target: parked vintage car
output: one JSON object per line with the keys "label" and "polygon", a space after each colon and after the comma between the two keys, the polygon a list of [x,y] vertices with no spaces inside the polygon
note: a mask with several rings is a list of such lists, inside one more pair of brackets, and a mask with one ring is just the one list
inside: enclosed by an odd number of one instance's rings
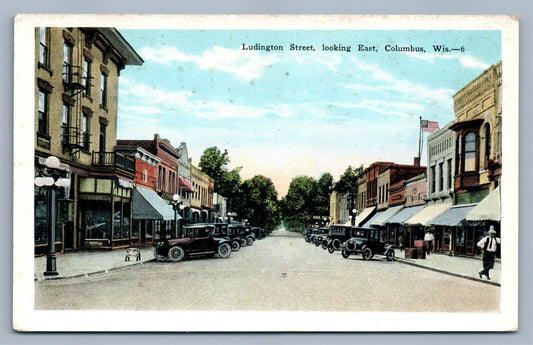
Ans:
{"label": "parked vintage car", "polygon": [[319,246],[321,243],[322,239],[326,238],[329,232],[330,231],[326,228],[314,228],[308,239],[306,239],[307,242],[315,244],[315,246]]}
{"label": "parked vintage car", "polygon": [[259,227],[252,227],[251,229],[253,234],[255,235],[255,239],[260,240],[266,237],[266,232],[263,228]]}
{"label": "parked vintage car", "polygon": [[322,247],[325,251],[327,249],[330,254],[336,251],[341,250],[342,245],[349,239],[351,238],[351,232],[352,226],[338,224],[330,225],[328,237],[322,240]]}
{"label": "parked vintage car", "polygon": [[204,255],[211,256],[217,255],[222,258],[226,258],[230,256],[232,250],[230,240],[227,236],[227,227],[220,223],[198,224],[183,227],[185,236],[177,239],[166,239],[158,243],[154,248],[154,257],[159,261],[163,261],[167,260],[174,261],[180,261],[190,256]]}
{"label": "parked vintage car", "polygon": [[227,230],[228,237],[230,238],[231,242],[231,246],[233,251],[237,251],[239,250],[241,246],[246,246],[246,239],[241,237],[240,234],[240,230],[239,225],[228,225]]}
{"label": "parked vintage car", "polygon": [[380,231],[376,229],[361,228],[353,227],[351,229],[351,238],[346,241],[342,246],[342,255],[345,259],[354,254],[362,254],[363,260],[370,260],[376,254],[385,256],[388,261],[395,261],[395,255],[394,246],[386,244],[386,242],[380,240]]}
{"label": "parked vintage car", "polygon": [[252,246],[255,240],[255,236],[252,231],[250,226],[241,225],[240,227],[239,225],[239,233],[240,237],[245,239],[246,241],[246,245],[248,246]]}

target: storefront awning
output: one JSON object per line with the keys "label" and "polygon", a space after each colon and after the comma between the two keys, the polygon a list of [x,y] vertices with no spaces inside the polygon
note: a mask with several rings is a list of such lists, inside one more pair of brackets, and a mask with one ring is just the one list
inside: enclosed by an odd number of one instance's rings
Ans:
{"label": "storefront awning", "polygon": [[142,188],[135,188],[133,191],[132,197],[133,219],[146,220],[174,220],[175,215],[180,220],[182,216],[176,215],[172,207],[158,195],[155,191]]}
{"label": "storefront awning", "polygon": [[355,226],[361,226],[372,214],[376,207],[374,206],[366,208],[361,212],[361,213],[356,216]]}
{"label": "storefront awning", "polygon": [[369,220],[365,222],[361,225],[360,226],[364,228],[369,228],[371,227],[371,223],[378,219],[383,215],[385,211],[379,211],[375,213]]}
{"label": "storefront awning", "polygon": [[195,188],[192,185],[187,179],[181,176],[178,176],[178,185],[180,190],[182,190],[190,192],[196,192]]}
{"label": "storefront awning", "polygon": [[386,224],[386,221],[403,209],[404,205],[398,205],[400,206],[396,206],[390,207],[386,210],[378,217],[374,217],[372,221],[371,220],[370,225],[375,226],[381,226]]}
{"label": "storefront awning", "polygon": [[385,222],[385,224],[404,224],[404,222],[412,217],[423,209],[424,209],[425,205],[417,205],[419,206],[414,206],[405,208],[400,211]]}
{"label": "storefront awning", "polygon": [[433,219],[446,211],[451,207],[451,203],[441,203],[427,206],[419,212],[405,222],[406,225],[425,225],[428,221]]}
{"label": "storefront awning", "polygon": [[427,222],[427,225],[456,226],[457,226],[465,219],[466,213],[475,207],[474,203],[467,205],[455,205],[440,215],[434,218]]}
{"label": "storefront awning", "polygon": [[497,187],[476,206],[474,208],[467,212],[465,220],[470,221],[482,221],[486,220],[495,221],[501,221],[501,216],[500,191],[500,187]]}

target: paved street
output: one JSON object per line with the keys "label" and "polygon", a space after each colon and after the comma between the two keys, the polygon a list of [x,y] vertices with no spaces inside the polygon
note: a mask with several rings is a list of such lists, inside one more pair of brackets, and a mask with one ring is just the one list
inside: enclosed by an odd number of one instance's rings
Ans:
{"label": "paved street", "polygon": [[82,309],[169,310],[193,310],[300,311],[430,311],[434,312],[493,311],[498,310],[500,287],[428,270],[398,262],[389,262],[377,255],[370,261],[365,261],[358,255],[344,260],[339,252],[332,254],[305,242],[300,235],[281,230],[249,247],[242,248],[227,259],[213,258],[198,258],[176,263],[168,262],[150,262],[104,273],[68,279],[36,281],[35,286],[35,309]]}

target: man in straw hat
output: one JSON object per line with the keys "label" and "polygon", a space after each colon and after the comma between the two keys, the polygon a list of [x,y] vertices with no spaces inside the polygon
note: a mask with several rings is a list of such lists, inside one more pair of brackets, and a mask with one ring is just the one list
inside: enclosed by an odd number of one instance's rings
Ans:
{"label": "man in straw hat", "polygon": [[478,273],[481,280],[484,274],[489,281],[490,279],[489,274],[489,270],[493,268],[498,245],[501,241],[500,238],[495,238],[496,232],[491,224],[489,231],[489,235],[480,240],[477,244],[479,248],[483,249],[483,270]]}

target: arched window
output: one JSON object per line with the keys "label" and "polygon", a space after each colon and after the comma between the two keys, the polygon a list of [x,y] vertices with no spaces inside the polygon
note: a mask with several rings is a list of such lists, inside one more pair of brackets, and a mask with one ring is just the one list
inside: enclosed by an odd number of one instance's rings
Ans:
{"label": "arched window", "polygon": [[466,134],[465,139],[465,144],[464,171],[472,171],[476,170],[476,135],[474,132],[470,132]]}
{"label": "arched window", "polygon": [[489,159],[490,159],[491,149],[491,140],[490,125],[487,123],[485,126],[484,136],[485,140],[485,161]]}

